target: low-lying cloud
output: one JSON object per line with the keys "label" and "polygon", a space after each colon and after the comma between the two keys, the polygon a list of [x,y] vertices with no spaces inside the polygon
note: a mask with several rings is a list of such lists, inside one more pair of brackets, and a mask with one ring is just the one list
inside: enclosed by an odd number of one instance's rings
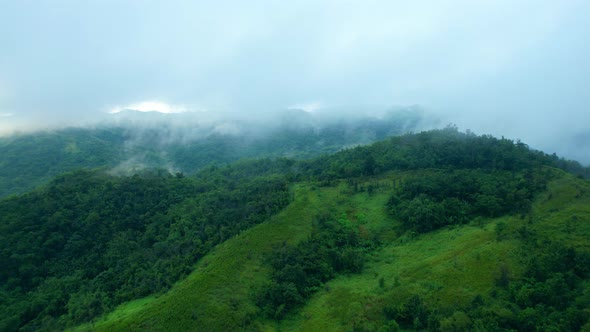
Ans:
{"label": "low-lying cloud", "polygon": [[588,106],[590,102],[590,45],[588,41],[590,2],[583,0],[545,1],[467,1],[306,1],[288,2],[262,1],[239,2],[235,1],[201,2],[145,0],[140,2],[59,0],[48,2],[12,2],[3,4],[0,13],[0,113],[14,116],[0,116],[0,133],[101,121],[112,111],[128,109],[165,112],[203,112],[203,117],[248,118],[261,121],[278,111],[294,107],[308,111],[355,109],[357,105],[376,105],[382,109],[395,105],[418,105],[463,129],[520,139],[537,148],[590,162],[590,151],[584,138],[590,130]]}
{"label": "low-lying cloud", "polygon": [[119,113],[126,110],[142,112],[155,112],[168,114],[175,113],[184,113],[188,111],[185,106],[177,105],[171,105],[163,102],[157,101],[142,101],[144,102],[135,103],[123,106],[116,106],[110,109],[108,113],[112,114]]}

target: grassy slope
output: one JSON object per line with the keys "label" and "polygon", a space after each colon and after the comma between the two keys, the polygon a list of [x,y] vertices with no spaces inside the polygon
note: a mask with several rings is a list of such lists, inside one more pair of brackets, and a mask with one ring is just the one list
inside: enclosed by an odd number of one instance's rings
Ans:
{"label": "grassy slope", "polygon": [[[273,245],[279,245],[285,241],[295,243],[307,237],[311,231],[312,219],[320,210],[320,202],[322,209],[334,203],[323,199],[319,201],[321,194],[304,186],[296,186],[295,191],[295,201],[282,212],[268,221],[252,228],[220,245],[198,263],[195,270],[189,277],[178,284],[170,291],[160,297],[120,306],[117,310],[96,323],[82,326],[75,330],[117,331],[140,330],[166,331],[173,330],[189,330],[197,326],[205,330],[231,330],[241,327],[257,310],[253,302],[257,290],[264,285],[269,273],[264,263],[264,255],[272,250]],[[142,309],[136,310],[139,305]]]}
{"label": "grassy slope", "polygon": [[565,174],[564,176],[550,183],[546,192],[540,196],[534,204],[533,213],[534,218],[532,226],[539,236],[566,243],[577,248],[590,251],[590,181],[581,180],[569,174]]}
{"label": "grassy slope", "polygon": [[[396,223],[386,215],[384,207],[393,183],[406,174],[392,174],[361,185],[375,184],[378,188],[371,196],[366,192],[354,194],[347,184],[331,188],[314,188],[307,185],[296,186],[296,201],[274,218],[247,231],[221,245],[199,263],[193,273],[169,292],[157,298],[150,298],[129,303],[92,325],[81,326],[78,330],[109,330],[237,330],[248,322],[251,329],[274,331],[347,331],[360,322],[379,328],[384,321],[383,307],[400,305],[413,294],[420,294],[428,306],[452,312],[468,305],[477,294],[486,295],[492,288],[502,266],[509,268],[512,278],[518,278],[522,272],[519,241],[513,234],[517,228],[526,225],[538,233],[539,241],[549,237],[590,251],[590,183],[566,174],[551,182],[546,193],[540,194],[533,207],[533,220],[530,224],[528,218],[506,217],[493,220],[480,220],[465,226],[447,228],[414,238],[398,237],[394,231]],[[273,245],[285,242],[295,243],[309,235],[312,219],[321,211],[330,211],[332,215],[347,214],[348,218],[357,222],[365,222],[364,227],[371,233],[376,234],[387,243],[370,256],[362,274],[341,276],[331,281],[302,308],[281,322],[259,320],[250,321],[257,311],[254,301],[258,289],[264,286],[269,274],[264,263],[265,254],[271,252]],[[495,230],[500,221],[510,225],[500,241]]]}
{"label": "grassy slope", "polygon": [[[429,306],[450,313],[469,305],[476,295],[487,295],[492,288],[502,266],[508,267],[513,279],[518,279],[523,272],[518,238],[513,232],[524,225],[535,231],[540,242],[549,239],[590,251],[590,183],[560,172],[562,176],[549,184],[547,192],[540,195],[534,203],[532,224],[527,218],[509,217],[477,222],[473,225],[447,228],[409,240],[398,239],[374,253],[361,275],[342,276],[327,283],[325,290],[315,295],[299,313],[280,323],[280,331],[349,331],[357,324],[364,322],[366,326],[377,329],[384,323],[383,307],[403,304],[412,294],[419,294]],[[510,226],[502,240],[498,240],[496,224],[504,222]],[[383,278],[383,287],[380,286],[379,278]],[[497,307],[498,312],[505,309]]]}
{"label": "grassy slope", "polygon": [[266,285],[268,278],[268,270],[265,263],[265,256],[272,251],[274,246],[287,242],[293,244],[310,236],[313,218],[319,214],[328,211],[335,216],[346,214],[348,218],[359,222],[363,220],[376,220],[366,224],[370,231],[375,231],[384,227],[391,228],[391,222],[384,222],[384,205],[388,197],[385,193],[370,196],[366,192],[351,196],[349,188],[345,183],[336,187],[320,188],[309,185],[296,185],[295,190],[295,201],[279,214],[266,222],[250,229],[220,245],[198,263],[193,273],[167,293],[159,297],[139,300],[125,304],[96,322],[77,327],[73,331],[115,331],[146,330],[159,331],[200,329],[201,330],[232,330],[239,329],[249,322],[252,329],[274,328],[273,323],[256,321],[250,322],[250,318],[257,314],[257,308],[254,303],[258,290]]}
{"label": "grassy slope", "polygon": [[[487,293],[492,287],[499,264],[508,264],[514,266],[516,247],[511,241],[496,242],[493,230],[494,221],[482,228],[468,226],[446,230],[424,235],[407,243],[393,243],[376,252],[367,264],[362,274],[340,277],[328,283],[324,291],[317,294],[301,312],[281,324],[282,330],[289,331],[305,330],[312,331],[348,331],[357,323],[364,321],[374,321],[377,329],[383,322],[383,307],[388,304],[398,305],[405,302],[412,294],[420,294],[426,302],[460,307],[469,303],[475,295]],[[379,285],[383,277],[383,288]]]}

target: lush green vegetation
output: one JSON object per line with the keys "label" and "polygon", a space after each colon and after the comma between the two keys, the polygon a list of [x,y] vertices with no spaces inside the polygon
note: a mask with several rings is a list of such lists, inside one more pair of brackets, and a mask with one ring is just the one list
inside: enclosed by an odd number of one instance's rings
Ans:
{"label": "lush green vegetation", "polygon": [[[476,218],[466,225],[451,226],[419,235],[406,233],[392,242],[385,242],[368,256],[362,273],[339,276],[325,283],[324,288],[310,298],[306,305],[296,313],[279,322],[278,327],[281,331],[314,330],[339,331],[345,330],[368,331],[420,330],[441,331],[536,331],[586,331],[589,327],[589,303],[590,285],[588,281],[587,261],[590,250],[588,239],[590,235],[590,206],[589,183],[556,171],[544,194],[536,195],[529,214],[490,219]],[[382,188],[373,193],[376,197],[383,196],[389,190]],[[267,323],[267,328],[276,327],[274,323]]]}
{"label": "lush green vegetation", "polygon": [[526,214],[530,209],[534,195],[544,189],[549,178],[549,172],[540,172],[534,173],[529,169],[526,173],[517,175],[506,171],[487,172],[479,170],[448,170],[423,174],[419,176],[406,179],[389,201],[388,206],[393,214],[402,221],[406,229],[422,233],[430,231],[448,225],[464,224],[476,217],[495,217],[510,213],[517,213]]}
{"label": "lush green vegetation", "polygon": [[[527,260],[525,273],[521,279],[514,281],[510,280],[509,271],[503,269],[497,279],[497,287],[494,294],[501,304],[518,315],[508,317],[501,317],[490,315],[489,309],[485,308],[485,301],[475,303],[466,313],[472,317],[484,317],[481,321],[482,325],[522,331],[533,331],[538,329],[546,331],[578,331],[589,321],[588,303],[590,303],[590,294],[588,290],[588,279],[590,275],[590,253],[576,250],[561,243],[552,242],[548,240],[542,243],[528,244],[524,246]],[[534,237],[533,233],[520,236]]]}
{"label": "lush green vegetation", "polygon": [[209,169],[196,179],[188,179],[179,174],[172,176],[165,172],[149,172],[131,177],[115,177],[100,171],[80,171],[59,177],[44,188],[23,196],[6,199],[0,203],[2,222],[0,226],[0,262],[4,267],[0,273],[2,297],[1,307],[8,318],[7,325],[20,326],[22,330],[55,329],[89,320],[123,302],[167,290],[176,280],[190,273],[195,262],[212,248],[226,239],[262,221],[288,204],[289,198],[287,183],[283,177],[269,175],[262,177],[229,168],[222,170]]}
{"label": "lush green vegetation", "polygon": [[331,187],[321,191],[311,189],[303,185],[297,185],[294,189],[295,200],[283,210],[268,220],[247,230],[217,246],[197,263],[195,270],[183,281],[178,283],[162,296],[123,305],[111,314],[95,322],[83,325],[76,329],[80,331],[96,330],[107,331],[178,330],[201,329],[211,331],[239,330],[247,326],[258,325],[256,319],[262,311],[256,304],[256,300],[264,290],[270,275],[268,258],[276,247],[285,243],[293,245],[305,240],[312,232],[312,220],[316,218],[324,207],[338,209]]}
{"label": "lush green vegetation", "polygon": [[323,283],[333,278],[336,274],[362,272],[366,252],[376,245],[373,240],[367,238],[367,232],[361,237],[362,226],[347,219],[346,214],[337,220],[333,220],[331,216],[325,215],[317,219],[313,226],[312,234],[309,239],[300,243],[296,246],[290,246],[284,245],[275,249],[270,259],[272,270],[271,282],[262,293],[259,304],[263,309],[266,315],[273,318],[282,318],[291,310],[300,306],[321,287]]}
{"label": "lush green vegetation", "polygon": [[[350,330],[371,331],[403,329],[451,330],[503,330],[519,329],[531,307],[521,307],[513,302],[511,292],[522,282],[528,282],[529,267],[534,256],[543,261],[543,256],[559,247],[564,252],[576,251],[577,261],[590,251],[587,240],[590,235],[590,225],[583,221],[590,217],[590,195],[579,195],[576,191],[589,189],[588,184],[572,177],[558,175],[548,183],[549,193],[536,197],[531,212],[533,218],[517,216],[494,219],[477,219],[469,225],[447,227],[418,236],[406,233],[398,233],[403,226],[388,215],[385,207],[392,189],[386,184],[407,178],[407,173],[389,175],[357,183],[359,187],[375,186],[374,192],[360,191],[354,194],[354,186],[342,181],[336,186],[297,190],[294,202],[275,217],[228,241],[205,257],[190,276],[159,298],[151,299],[138,310],[124,306],[102,320],[83,326],[80,330],[116,331],[202,328],[208,330]],[[332,222],[347,219],[365,238],[374,239],[379,245],[363,252],[364,262],[361,272],[335,274],[313,290],[309,298],[301,305],[283,313],[284,317],[277,320],[260,301],[274,279],[273,257],[290,257],[284,253],[304,250],[302,244],[312,242],[318,229],[318,221],[323,219]],[[536,304],[531,308],[547,314],[537,325],[568,331],[569,317],[579,317],[582,322],[588,310],[588,284],[585,276],[570,293],[566,311],[556,310],[550,302]],[[561,222],[561,214],[578,216],[577,223]],[[561,239],[550,248],[544,246],[557,238]],[[325,211],[331,211],[332,218],[326,218]],[[548,263],[546,272],[553,273]],[[549,205],[546,200],[550,193],[551,197]]]}
{"label": "lush green vegetation", "polygon": [[549,165],[566,170],[575,169],[581,175],[588,174],[589,169],[581,167],[578,162],[562,160],[553,155],[548,155],[539,151],[531,150],[526,144],[503,138],[499,139],[491,136],[477,136],[469,132],[465,133],[459,131],[454,127],[446,127],[445,129],[428,131],[415,134],[408,134],[391,138],[368,146],[361,146],[349,149],[311,162],[307,165],[309,172],[319,179],[325,181],[345,178],[376,175],[393,170],[410,170],[434,168],[439,169],[480,169],[488,171],[500,171],[521,172],[527,170],[533,170],[543,165]]}
{"label": "lush green vegetation", "polygon": [[245,160],[225,166],[208,166],[191,176],[159,170],[145,170],[126,177],[107,169],[82,170],[62,175],[40,188],[20,196],[11,196],[0,201],[0,263],[7,268],[0,271],[0,330],[59,330],[85,322],[79,330],[345,330],[372,331],[406,329],[443,331],[464,330],[577,330],[589,327],[590,203],[590,186],[587,181],[555,168],[586,170],[577,164],[535,151],[520,142],[461,132],[451,128],[396,137],[364,147],[357,147],[306,161],[281,158]]}
{"label": "lush green vegetation", "polygon": [[123,157],[124,150],[122,138],[124,134],[123,130],[114,128],[105,130],[81,129],[71,129],[55,132],[44,132],[27,135],[19,135],[14,137],[0,138],[0,197],[16,193],[28,191],[39,185],[47,182],[57,175],[83,167],[90,168],[102,166],[115,166]]}

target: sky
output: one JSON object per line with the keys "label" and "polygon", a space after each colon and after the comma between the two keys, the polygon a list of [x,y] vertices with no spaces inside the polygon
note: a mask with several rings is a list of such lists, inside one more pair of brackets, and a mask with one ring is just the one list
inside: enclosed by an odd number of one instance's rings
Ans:
{"label": "sky", "polygon": [[123,109],[154,110],[165,112],[198,112],[256,117],[293,107],[309,110],[363,107],[387,108],[392,106],[417,105],[464,130],[521,140],[533,147],[590,163],[590,0],[528,0],[336,1],[252,1],[52,0],[2,0],[0,4],[0,134],[33,128],[70,125],[91,122]]}

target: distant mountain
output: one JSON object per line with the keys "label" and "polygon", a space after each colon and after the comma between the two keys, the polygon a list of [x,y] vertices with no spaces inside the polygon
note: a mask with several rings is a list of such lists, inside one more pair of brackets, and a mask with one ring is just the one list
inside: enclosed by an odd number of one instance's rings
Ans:
{"label": "distant mountain", "polygon": [[0,139],[0,196],[25,192],[47,181],[57,175],[77,168],[90,168],[102,166],[115,166],[124,156],[125,129],[117,128],[91,129],[72,128],[58,131],[37,133],[24,135],[17,135]]}
{"label": "distant mountain", "polygon": [[25,192],[65,172],[80,168],[108,167],[121,174],[128,174],[141,169],[157,167],[190,174],[210,164],[224,164],[244,158],[275,157],[308,158],[337,151],[347,147],[366,144],[391,136],[427,128],[432,122],[417,108],[389,110],[379,117],[364,115],[342,118],[310,113],[300,110],[290,110],[275,113],[263,119],[224,120],[219,118],[214,119],[203,113],[166,114],[155,112],[141,112],[126,110],[112,115],[110,119],[94,127],[73,128],[0,138],[0,197],[12,194]]}

